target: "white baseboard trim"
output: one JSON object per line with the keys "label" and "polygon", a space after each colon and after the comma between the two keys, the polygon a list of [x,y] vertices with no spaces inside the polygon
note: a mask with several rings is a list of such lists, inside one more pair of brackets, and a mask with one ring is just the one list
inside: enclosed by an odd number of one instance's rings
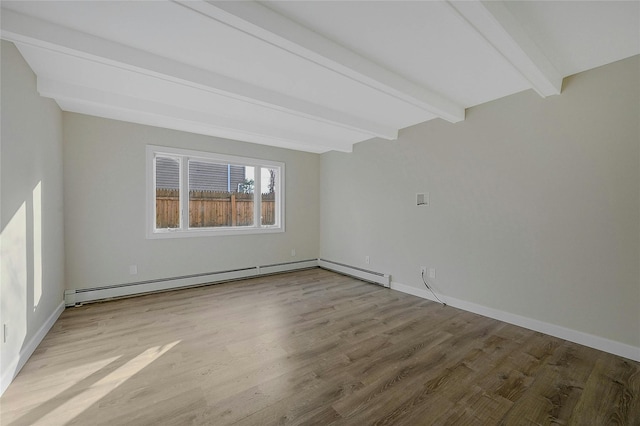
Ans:
{"label": "white baseboard trim", "polygon": [[357,278],[362,280],[379,284],[385,287],[389,288],[391,283],[391,279],[390,275],[367,270],[323,259],[318,259],[318,266],[322,268]]}
{"label": "white baseboard trim", "polygon": [[223,282],[249,278],[259,276],[312,268],[318,266],[317,258],[309,260],[299,261],[245,268],[227,271],[221,271],[184,276],[122,284],[110,286],[72,290],[65,290],[65,305],[69,307],[81,303],[95,302],[96,301],[143,294]]}
{"label": "white baseboard trim", "polygon": [[[640,348],[623,343],[553,324],[484,306],[451,297],[438,295],[447,305],[532,330],[556,337],[606,352],[617,355],[636,361],[640,361]],[[431,293],[426,289],[421,289],[396,282],[391,282],[391,289],[437,302]]]}
{"label": "white baseboard trim", "polygon": [[9,364],[0,378],[0,396],[2,395],[20,371],[57,320],[64,310],[65,306],[64,302],[61,302],[47,319],[37,332],[23,347],[18,354]]}

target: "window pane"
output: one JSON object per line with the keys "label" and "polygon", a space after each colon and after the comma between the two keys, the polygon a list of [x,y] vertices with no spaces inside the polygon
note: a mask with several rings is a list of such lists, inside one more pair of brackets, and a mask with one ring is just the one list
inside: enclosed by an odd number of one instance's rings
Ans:
{"label": "window pane", "polygon": [[194,160],[189,160],[189,228],[216,227],[252,226],[254,222],[253,217],[253,167],[209,162]]}
{"label": "window pane", "polygon": [[261,168],[261,224],[267,226],[276,224],[276,192],[278,189],[278,184],[279,178],[278,173],[279,169],[273,168]]}
{"label": "window pane", "polygon": [[156,157],[155,162],[156,202],[156,229],[180,228],[180,201],[179,197],[180,171],[180,162],[178,159],[165,157]]}

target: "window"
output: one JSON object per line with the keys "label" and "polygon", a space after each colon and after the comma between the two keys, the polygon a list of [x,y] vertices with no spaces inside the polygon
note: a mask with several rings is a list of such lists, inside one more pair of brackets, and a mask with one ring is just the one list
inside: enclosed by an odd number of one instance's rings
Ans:
{"label": "window", "polygon": [[198,236],[284,232],[284,164],[279,162],[148,145],[147,150],[147,197],[148,215],[147,237],[152,238],[166,238]]}

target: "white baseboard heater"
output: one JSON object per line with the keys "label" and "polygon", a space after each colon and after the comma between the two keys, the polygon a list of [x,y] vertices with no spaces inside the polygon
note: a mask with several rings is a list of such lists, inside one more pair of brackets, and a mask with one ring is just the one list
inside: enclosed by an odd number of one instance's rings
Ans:
{"label": "white baseboard heater", "polygon": [[324,259],[318,259],[318,266],[322,268],[360,279],[366,281],[381,285],[390,289],[391,276],[390,275],[372,271],[348,265]]}
{"label": "white baseboard heater", "polygon": [[259,276],[312,268],[318,267],[318,259],[307,260],[274,264],[230,270],[195,274],[176,277],[158,279],[91,288],[71,290],[65,290],[65,307],[74,306],[83,303],[154,292],[190,287],[236,280]]}

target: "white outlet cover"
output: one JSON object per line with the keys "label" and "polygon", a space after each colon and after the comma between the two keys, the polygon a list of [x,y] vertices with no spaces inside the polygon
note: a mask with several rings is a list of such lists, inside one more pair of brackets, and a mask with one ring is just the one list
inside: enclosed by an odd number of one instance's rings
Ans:
{"label": "white outlet cover", "polygon": [[138,272],[138,270],[137,265],[130,265],[129,269],[129,273],[132,275],[136,275]]}
{"label": "white outlet cover", "polygon": [[436,269],[434,268],[429,268],[428,272],[429,278],[435,279],[436,277]]}

